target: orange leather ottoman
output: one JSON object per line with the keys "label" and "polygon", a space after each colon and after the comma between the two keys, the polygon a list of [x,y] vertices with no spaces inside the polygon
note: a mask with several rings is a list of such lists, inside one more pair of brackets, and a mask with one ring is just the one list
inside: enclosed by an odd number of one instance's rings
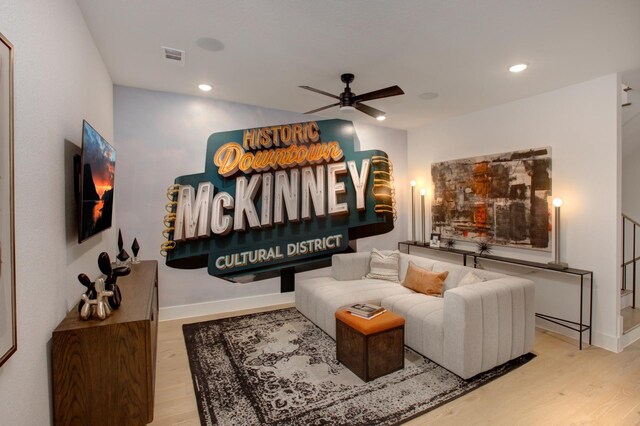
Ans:
{"label": "orange leather ottoman", "polygon": [[388,311],[370,320],[364,319],[351,314],[343,309],[336,311],[336,337],[337,359],[365,382],[404,368],[404,327],[405,321],[403,317]]}

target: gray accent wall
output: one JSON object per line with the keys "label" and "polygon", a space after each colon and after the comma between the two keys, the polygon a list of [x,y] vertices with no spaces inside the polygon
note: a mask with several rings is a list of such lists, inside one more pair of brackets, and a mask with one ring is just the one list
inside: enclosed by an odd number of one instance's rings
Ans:
{"label": "gray accent wall", "polygon": [[[167,188],[177,176],[200,173],[204,170],[207,138],[213,133],[285,123],[306,121],[323,118],[289,112],[211,99],[204,97],[187,96],[120,86],[114,86],[114,108],[115,138],[118,143],[118,161],[116,173],[116,210],[118,214],[118,226],[122,228],[126,247],[130,246],[133,237],[137,237],[141,247],[140,254],[144,259],[157,259],[160,263],[159,275],[161,308],[181,307],[182,316],[192,314],[196,315],[212,311],[202,310],[203,304],[253,297],[259,305],[261,296],[280,293],[280,280],[276,278],[243,284],[231,283],[208,275],[206,268],[194,270],[183,270],[166,267],[160,253]],[[361,150],[378,149],[386,151],[394,164],[398,209],[403,211],[409,185],[407,179],[407,132],[365,123],[370,120],[365,116],[359,117],[355,113],[342,118],[365,120],[354,123]],[[358,240],[359,251],[375,247],[385,249],[396,249],[397,242],[406,238],[406,217],[399,214],[394,230],[388,234]],[[298,274],[298,278],[321,273],[315,270],[307,273]]]}

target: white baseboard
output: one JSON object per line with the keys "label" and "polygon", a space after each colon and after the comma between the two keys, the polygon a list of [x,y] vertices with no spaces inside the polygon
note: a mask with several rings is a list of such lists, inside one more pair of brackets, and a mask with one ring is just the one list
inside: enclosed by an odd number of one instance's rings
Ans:
{"label": "white baseboard", "polygon": [[640,327],[630,330],[627,334],[623,334],[621,338],[621,348],[623,349],[640,339]]}
{"label": "white baseboard", "polygon": [[[609,351],[619,353],[622,349],[619,345],[620,343],[617,337],[596,332],[593,333],[592,340],[592,345]],[[553,325],[547,325],[537,320],[536,324],[536,328],[563,335],[576,340],[576,345],[578,345],[579,335],[576,331],[569,331],[562,327]],[[583,332],[583,349],[588,348],[589,346],[589,331]]]}
{"label": "white baseboard", "polygon": [[240,298],[206,302],[194,304],[174,306],[160,308],[159,313],[159,320],[163,321],[202,316],[248,309],[256,309],[280,304],[293,303],[295,300],[295,292],[288,292],[286,293],[279,293]]}
{"label": "white baseboard", "polygon": [[608,350],[612,352],[619,353],[623,349],[620,345],[620,340],[618,337],[602,333],[596,331],[593,333],[592,344],[595,346]]}

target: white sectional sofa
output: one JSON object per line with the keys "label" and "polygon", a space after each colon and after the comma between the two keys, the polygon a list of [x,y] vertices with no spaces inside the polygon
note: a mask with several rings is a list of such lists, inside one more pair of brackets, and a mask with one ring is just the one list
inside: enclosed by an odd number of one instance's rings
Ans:
{"label": "white sectional sofa", "polygon": [[[437,272],[450,271],[445,283],[444,297],[434,297],[415,292],[396,282],[364,278],[369,270],[370,252],[333,255],[332,260],[332,275],[302,280],[296,284],[295,296],[297,309],[310,320],[335,339],[335,311],[343,305],[361,302],[374,303],[403,316],[405,320],[405,344],[409,347],[465,379],[469,378],[531,351],[533,347],[535,318],[534,313],[535,291],[533,282],[529,280],[418,256],[400,253],[399,269],[400,281],[404,280],[409,261],[422,268]],[[470,271],[486,281],[458,287],[458,283]]]}

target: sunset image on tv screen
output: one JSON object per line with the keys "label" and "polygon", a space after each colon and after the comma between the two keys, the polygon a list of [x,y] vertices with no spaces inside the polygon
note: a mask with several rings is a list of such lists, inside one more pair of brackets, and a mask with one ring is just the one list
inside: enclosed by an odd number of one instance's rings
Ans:
{"label": "sunset image on tv screen", "polygon": [[115,149],[108,143],[85,121],[83,125],[83,143],[81,176],[82,180],[81,201],[81,212],[80,241],[84,241],[93,235],[111,227],[112,223],[114,188],[115,156]]}

